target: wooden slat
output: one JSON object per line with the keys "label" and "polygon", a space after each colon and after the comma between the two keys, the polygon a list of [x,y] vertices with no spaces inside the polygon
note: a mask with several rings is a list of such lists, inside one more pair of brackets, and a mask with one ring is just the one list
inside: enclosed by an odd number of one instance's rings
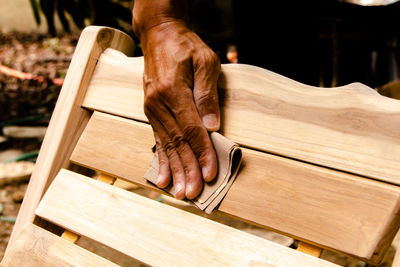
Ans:
{"label": "wooden slat", "polygon": [[93,169],[97,170],[102,173],[107,173],[111,175],[123,178],[145,187],[148,188],[161,191],[146,180],[143,176],[149,167],[150,160],[153,156],[152,147],[154,144],[154,138],[152,134],[150,125],[98,112],[95,112],[92,117],[73,152],[71,156],[71,161],[77,164]]}
{"label": "wooden slat", "polygon": [[32,175],[9,242],[10,246],[18,233],[26,223],[34,221],[34,212],[47,187],[58,172],[60,168],[66,168],[69,164],[69,157],[76,143],[90,116],[90,112],[80,108],[98,58],[104,50],[109,47],[117,49],[129,55],[133,53],[134,44],[128,36],[120,31],[105,27],[92,26],[84,29],[81,35],[72,60],[55,108],[45,137]]}
{"label": "wooden slat", "polygon": [[[243,165],[235,182],[217,210],[224,212],[251,223],[263,226],[320,246],[339,251],[372,261],[379,261],[384,250],[389,246],[399,226],[399,205],[400,189],[396,186],[301,162],[243,148]],[[148,168],[152,153],[151,148],[154,143],[151,127],[147,124],[98,112],[95,112],[92,117],[72,154],[71,159],[75,163],[123,178],[150,189],[160,190],[141,178]]]}
{"label": "wooden slat", "polygon": [[28,266],[32,267],[55,266],[63,267],[78,266],[98,267],[102,266],[109,267],[117,265],[82,248],[41,228],[32,224],[28,224],[22,230],[12,246],[8,250],[1,264],[4,267],[15,267]]}
{"label": "wooden slat", "polygon": [[[400,101],[381,96],[374,90],[358,83],[336,88],[318,88],[305,85],[269,71],[254,66],[239,64],[224,64],[222,68],[222,75],[219,81],[222,108],[221,133],[235,142],[251,147],[341,170],[400,184],[400,105]],[[106,50],[100,58],[90,84],[83,105],[89,108],[140,120],[147,121],[143,111],[143,101],[142,82],[143,62],[142,58],[130,58],[111,50]]]}
{"label": "wooden slat", "polygon": [[59,225],[104,244],[125,254],[153,266],[211,266],[215,265],[226,266],[262,266],[334,266],[334,265],[316,258],[241,231],[184,211],[109,185],[67,170],[61,170],[47,192],[36,211],[36,214]]}
{"label": "wooden slat", "polygon": [[392,267],[400,267],[400,251],[397,247],[396,251],[393,261]]}

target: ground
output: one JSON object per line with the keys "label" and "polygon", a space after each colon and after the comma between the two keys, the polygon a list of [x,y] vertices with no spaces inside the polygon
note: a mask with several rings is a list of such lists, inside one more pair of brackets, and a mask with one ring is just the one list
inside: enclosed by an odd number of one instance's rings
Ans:
{"label": "ground", "polygon": [[[61,87],[62,80],[65,76],[78,39],[78,35],[62,35],[57,38],[50,38],[46,35],[36,34],[9,33],[0,35],[0,130],[8,125],[47,126]],[[13,227],[13,221],[17,215],[28,183],[28,178],[22,180],[0,184],[0,261],[3,256],[6,247]],[[0,141],[0,162],[17,158],[39,150],[42,138],[9,138],[5,141]],[[209,218],[287,246],[293,246],[293,239],[220,215],[211,215]],[[344,266],[366,266],[363,262],[349,257],[325,251],[322,257]],[[111,254],[101,246],[91,244],[81,240],[81,245],[99,253],[117,261],[122,259],[119,255]],[[192,212],[199,213],[190,206],[186,206],[170,198],[163,198],[163,202],[183,208]],[[130,190],[152,198],[160,198],[158,195],[133,186]],[[387,258],[382,266],[390,266],[394,251],[392,247]],[[14,72],[7,69],[1,69],[2,65],[21,72]],[[131,266],[129,262],[122,261],[121,264]],[[34,157],[26,159],[34,161]]]}
{"label": "ground", "polygon": [[[78,39],[78,35],[64,35],[57,38],[51,38],[42,34],[26,34],[14,32],[15,33],[0,34],[0,130],[8,125],[47,126],[61,88],[60,80],[53,80],[65,76]],[[13,226],[12,220],[17,216],[27,185],[28,179],[21,181],[3,184],[0,182],[0,205],[1,210],[0,225],[0,258],[2,258]],[[41,138],[9,138],[5,141],[0,141],[0,162],[16,158],[27,153],[38,151],[41,144]],[[34,79],[22,79],[14,77],[22,74],[18,72],[5,74],[3,66],[39,77]]]}

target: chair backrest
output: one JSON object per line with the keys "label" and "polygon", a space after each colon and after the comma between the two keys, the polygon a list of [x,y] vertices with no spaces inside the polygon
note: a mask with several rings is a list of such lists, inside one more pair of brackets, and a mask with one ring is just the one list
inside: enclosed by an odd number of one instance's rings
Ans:
{"label": "chair backrest", "polygon": [[[357,83],[337,88],[318,88],[302,84],[261,68],[239,64],[223,65],[219,86],[222,115],[221,134],[243,146],[243,164],[236,180],[216,211],[267,228],[320,247],[344,253],[375,264],[379,263],[399,228],[400,168],[396,163],[400,158],[400,102],[380,95],[372,89]],[[113,249],[152,265],[166,265],[175,261],[175,265],[227,264],[244,265],[259,264],[288,265],[321,266],[320,260],[241,232],[136,195],[78,174],[80,166],[105,174],[111,184],[115,178],[126,180],[150,189],[161,191],[142,178],[152,157],[153,135],[143,111],[143,93],[142,86],[143,58],[126,57],[134,52],[132,40],[121,32],[103,27],[88,27],[82,33],[48,130],[11,239],[9,247],[15,245],[18,249],[8,249],[6,260],[19,251],[28,251],[25,245],[36,236],[43,236],[46,245],[64,243],[43,229],[57,232],[56,224],[69,231],[106,245]],[[60,252],[47,252],[46,257],[66,258]],[[77,255],[83,255],[81,248],[77,246]],[[104,260],[92,254],[97,263]],[[82,260],[77,256],[67,261]]]}

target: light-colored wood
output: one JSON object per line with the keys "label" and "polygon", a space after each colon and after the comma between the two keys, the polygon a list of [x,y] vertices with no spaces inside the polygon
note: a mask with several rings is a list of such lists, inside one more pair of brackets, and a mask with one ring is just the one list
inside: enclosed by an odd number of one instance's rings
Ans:
{"label": "light-colored wood", "polygon": [[137,189],[139,186],[131,182],[126,180],[120,179],[117,178],[113,185],[126,190],[130,190]]}
{"label": "light-colored wood", "polygon": [[297,251],[299,251],[307,254],[318,258],[321,256],[322,250],[322,249],[318,247],[305,242],[300,241],[298,244]]}
{"label": "light-colored wood", "polygon": [[[400,101],[382,96],[372,89],[358,83],[336,88],[319,88],[305,85],[272,72],[254,66],[239,64],[224,64],[222,68],[222,73],[219,84],[221,94],[222,116],[221,133],[230,139],[243,145],[337,169],[375,178],[400,185],[400,105]],[[142,58],[129,58],[122,54],[111,50],[106,50],[100,58],[83,104],[87,108],[103,111],[143,121],[147,121],[143,111],[143,95],[142,82],[143,62]]]}
{"label": "light-colored wood", "polygon": [[[80,236],[76,234],[67,230],[66,231],[65,230],[61,236],[61,237],[71,242],[75,243],[78,241],[79,237]],[[98,181],[106,183],[111,185],[115,182],[115,178],[111,176],[101,173],[97,178]]]}
{"label": "light-colored wood", "polygon": [[101,173],[97,179],[97,180],[111,185],[114,184],[114,183],[116,179],[113,177],[109,175],[102,173]]}
{"label": "light-colored wood", "polygon": [[47,192],[36,211],[37,215],[110,247],[152,266],[290,266],[337,266],[330,263],[244,232],[135,194],[119,188],[102,183],[67,170],[61,170]]}
{"label": "light-colored wood", "polygon": [[165,192],[148,182],[143,176],[149,167],[150,161],[153,156],[152,147],[154,144],[154,139],[150,125],[119,117],[98,112],[94,112],[88,124],[71,156],[71,161],[75,163],[98,171],[104,174],[111,174],[124,179],[131,181],[144,187],[161,192]]}
{"label": "light-colored wood", "polygon": [[381,260],[399,228],[399,187],[320,167],[249,150],[244,150],[244,166],[239,176],[218,209],[229,214],[237,214],[253,223],[263,224],[290,234],[295,233],[294,238],[313,243],[328,249],[332,249],[353,255],[370,262],[377,263]]}
{"label": "light-colored wood", "polygon": [[78,241],[79,237],[80,236],[76,234],[69,231],[64,231],[62,235],[60,236],[63,238],[69,241],[69,242],[76,243]]}
{"label": "light-colored wood", "polygon": [[[381,255],[390,244],[399,226],[399,209],[400,189],[396,186],[309,164],[265,153],[243,148],[243,161],[241,170],[235,182],[222,202],[218,210],[254,224],[260,225],[305,241],[309,241],[323,247],[339,251],[372,261],[379,261]],[[144,187],[159,191],[156,187],[146,181],[142,176],[149,167],[149,162],[153,155],[151,149],[154,143],[151,127],[147,124],[111,115],[95,112],[80,139],[71,157],[72,162],[131,181]]]}
{"label": "light-colored wood", "polygon": [[392,267],[400,267],[400,252],[397,248],[392,265]]}
{"label": "light-colored wood", "polygon": [[[222,98],[222,133],[229,138],[246,146],[394,183],[400,185],[400,167],[396,164],[399,157],[399,101],[381,97],[369,88],[359,84],[353,84],[342,88],[324,89],[307,86],[259,68],[245,65],[224,65],[219,85]],[[398,210],[399,191],[397,187],[357,176],[244,148],[245,161],[240,175],[218,210],[254,224],[270,228],[307,242],[356,256],[377,263],[399,227]],[[127,254],[146,258],[152,256],[151,262],[162,263],[165,258],[178,259],[190,257],[198,262],[208,260],[201,255],[233,255],[241,260],[222,256],[221,262],[234,260],[235,264],[249,263],[248,255],[254,255],[252,265],[267,264],[318,266],[324,262],[292,250],[282,250],[274,244],[254,240],[241,232],[210,223],[169,207],[135,196],[130,193],[97,181],[63,170],[49,194],[52,201],[44,200],[37,212],[48,220],[69,229],[64,235],[83,232],[89,237],[101,242],[111,241],[113,247]],[[102,27],[90,27],[83,32],[45,138],[37,164],[9,244],[13,248],[15,239],[23,227],[35,219],[34,211],[47,188],[60,168],[68,167],[70,156],[92,113],[79,107],[104,111],[147,122],[142,110],[143,100],[142,82],[143,58],[128,58],[115,50],[102,51],[111,46],[129,55],[133,47],[132,41],[119,31]],[[108,124],[106,135],[121,149],[112,154],[104,150],[96,155],[85,148],[77,148],[72,157],[82,165],[158,190],[142,178],[152,154],[150,149],[154,142],[149,125],[107,115],[118,122],[123,130],[115,133]],[[90,148],[104,147],[105,142],[100,142]],[[89,164],[82,156],[81,151],[87,153]],[[88,213],[95,220],[83,220]],[[159,251],[163,252],[164,258],[155,257]],[[47,222],[36,215],[36,222]],[[128,133],[125,129],[132,129],[133,123],[135,130]],[[161,238],[164,246],[155,242]],[[232,247],[231,240],[240,244]],[[156,247],[156,252],[145,249]],[[175,246],[175,255],[169,250]],[[199,241],[202,249],[198,253]],[[115,237],[110,231],[118,232]]]}
{"label": "light-colored wood", "polygon": [[1,263],[1,267],[19,267],[23,266],[36,267],[46,267],[55,266],[64,267],[77,266],[98,267],[102,266],[106,267],[117,266],[117,265],[82,248],[39,227],[32,224],[27,224],[20,233],[17,238],[7,251],[7,252]]}
{"label": "light-colored wood", "polygon": [[118,50],[130,56],[133,52],[134,46],[132,41],[129,36],[115,29],[103,27],[92,26],[84,29],[81,35],[72,60],[51,120],[42,145],[36,165],[26,192],[26,196],[20,209],[19,214],[8,245],[11,245],[18,234],[25,224],[34,220],[34,212],[47,187],[58,172],[60,168],[69,166],[69,157],[76,143],[90,116],[90,112],[84,110],[80,107],[82,103],[89,83],[98,59],[104,50],[110,47]]}
{"label": "light-colored wood", "polygon": [[[61,237],[71,242],[75,243],[78,241],[79,237],[80,236],[67,230],[66,231],[65,230],[61,236]],[[115,178],[111,176],[101,173],[97,178],[98,181],[106,183],[111,185],[115,182]]]}

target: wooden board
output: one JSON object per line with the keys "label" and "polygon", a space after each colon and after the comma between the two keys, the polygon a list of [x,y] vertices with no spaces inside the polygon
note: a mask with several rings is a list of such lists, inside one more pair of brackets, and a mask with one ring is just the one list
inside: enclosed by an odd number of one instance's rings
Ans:
{"label": "wooden board", "polygon": [[393,261],[392,267],[400,267],[400,252],[397,248],[396,251]]}
{"label": "wooden board", "polygon": [[128,55],[133,53],[134,44],[128,36],[120,31],[105,27],[91,26],[84,29],[81,35],[76,48],[54,111],[35,166],[27,191],[8,245],[12,244],[16,236],[26,223],[34,221],[34,212],[47,187],[60,169],[69,165],[69,157],[76,143],[90,116],[90,112],[81,108],[84,96],[98,59],[104,50],[109,47],[117,49]]}
{"label": "wooden board", "polygon": [[44,218],[82,235],[104,244],[127,255],[153,266],[262,266],[337,266],[335,265],[261,238],[184,211],[86,177],[67,170],[61,170],[47,192],[35,213]]}
{"label": "wooden board", "polygon": [[153,156],[152,147],[154,144],[154,139],[150,125],[119,117],[98,112],[94,112],[87,126],[77,144],[71,156],[71,161],[76,164],[84,166],[92,169],[128,180],[147,188],[162,191],[142,177],[150,166],[150,160]]}
{"label": "wooden board", "polygon": [[[219,210],[251,223],[263,226],[286,234],[298,239],[307,241],[331,249],[336,250],[369,260],[378,261],[393,238],[399,226],[399,205],[400,189],[396,186],[317,166],[248,149],[243,149],[243,164],[237,179],[221,204]],[[90,120],[70,158],[75,163],[123,178],[150,189],[159,190],[142,177],[148,168],[152,153],[151,148],[154,143],[151,127],[147,124],[111,115],[95,112]]]}
{"label": "wooden board", "polygon": [[74,266],[98,267],[102,266],[106,267],[119,266],[82,248],[39,227],[32,224],[27,224],[20,233],[13,245],[8,249],[7,253],[1,263],[1,266],[6,267],[18,267],[25,266],[36,267],[57,266],[61,267]]}
{"label": "wooden board", "polygon": [[[224,64],[219,82],[222,110],[222,121],[221,133],[230,139],[243,145],[325,166],[358,174],[400,185],[400,105],[400,101],[381,96],[374,90],[359,83],[354,83],[347,86],[335,88],[320,88],[305,85],[272,72],[254,66],[239,64]],[[140,120],[147,121],[143,111],[143,94],[142,84],[143,62],[142,58],[129,58],[122,54],[111,50],[106,50],[100,58],[89,86],[83,106],[89,108]]]}

